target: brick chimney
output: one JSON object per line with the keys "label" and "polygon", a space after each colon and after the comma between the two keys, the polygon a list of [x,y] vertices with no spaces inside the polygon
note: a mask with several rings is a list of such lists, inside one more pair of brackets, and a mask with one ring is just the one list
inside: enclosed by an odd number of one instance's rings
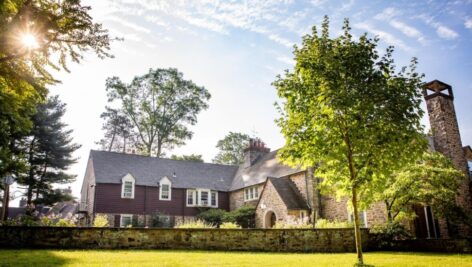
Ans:
{"label": "brick chimney", "polygon": [[[468,179],[465,178],[459,189],[459,193],[456,200],[459,205],[469,211],[471,207],[470,196],[468,167],[466,158],[463,149],[458,124],[453,101],[454,97],[451,86],[438,80],[434,80],[423,85],[423,94],[425,99],[428,112],[434,146],[435,150],[443,154],[450,159],[457,169],[463,171]],[[463,228],[460,232],[464,233]]]}
{"label": "brick chimney", "polygon": [[258,138],[251,138],[249,141],[248,147],[244,150],[245,156],[244,163],[243,163],[245,168],[252,166],[255,162],[269,152],[271,152],[269,148],[265,147],[265,143],[263,142]]}

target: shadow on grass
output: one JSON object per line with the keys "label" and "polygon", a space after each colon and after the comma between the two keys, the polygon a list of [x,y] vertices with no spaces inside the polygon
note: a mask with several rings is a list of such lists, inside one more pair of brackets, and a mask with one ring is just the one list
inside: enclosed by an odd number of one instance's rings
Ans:
{"label": "shadow on grass", "polygon": [[0,267],[27,266],[62,266],[68,263],[69,260],[56,255],[50,251],[46,250],[22,250],[4,249],[0,249]]}

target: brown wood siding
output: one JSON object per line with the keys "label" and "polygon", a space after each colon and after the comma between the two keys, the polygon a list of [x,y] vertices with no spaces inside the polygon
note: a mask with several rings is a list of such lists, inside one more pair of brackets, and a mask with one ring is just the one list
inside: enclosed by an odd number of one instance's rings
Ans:
{"label": "brown wood siding", "polygon": [[[95,213],[109,213],[132,214],[152,214],[157,212],[169,215],[180,216],[195,216],[200,212],[198,207],[186,207],[186,189],[172,188],[171,197],[170,201],[159,200],[159,187],[138,186],[140,185],[135,186],[135,190],[134,199],[127,199],[121,198],[121,184],[96,184]],[[218,192],[218,208],[226,210],[229,210],[229,194],[226,192]]]}

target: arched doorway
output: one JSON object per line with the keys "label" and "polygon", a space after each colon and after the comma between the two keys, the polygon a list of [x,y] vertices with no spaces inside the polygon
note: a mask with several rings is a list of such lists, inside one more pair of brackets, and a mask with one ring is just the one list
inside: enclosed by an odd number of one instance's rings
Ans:
{"label": "arched doorway", "polygon": [[264,219],[264,228],[273,228],[277,220],[276,214],[272,211],[270,210],[266,212]]}

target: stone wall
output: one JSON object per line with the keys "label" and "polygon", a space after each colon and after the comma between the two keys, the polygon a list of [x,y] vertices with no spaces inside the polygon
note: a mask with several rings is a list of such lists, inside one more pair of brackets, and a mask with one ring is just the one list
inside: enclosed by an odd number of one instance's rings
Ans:
{"label": "stone wall", "polygon": [[[330,220],[346,221],[349,219],[348,214],[348,208],[347,197],[337,202],[336,198],[324,196],[321,201],[322,205],[322,218]],[[386,222],[387,217],[386,212],[385,204],[381,202],[376,202],[371,205],[369,209],[366,210],[367,221],[368,227]]]}
{"label": "stone wall", "polygon": [[[269,251],[292,252],[355,252],[354,235],[353,229],[320,229],[316,230],[310,229],[156,229],[134,228],[91,228],[45,227],[0,227],[0,247],[7,248],[43,248],[80,249],[91,248],[116,249],[120,248],[141,249],[191,249],[237,251]],[[368,234],[366,229],[362,229],[363,241],[364,248],[368,249]]]}

